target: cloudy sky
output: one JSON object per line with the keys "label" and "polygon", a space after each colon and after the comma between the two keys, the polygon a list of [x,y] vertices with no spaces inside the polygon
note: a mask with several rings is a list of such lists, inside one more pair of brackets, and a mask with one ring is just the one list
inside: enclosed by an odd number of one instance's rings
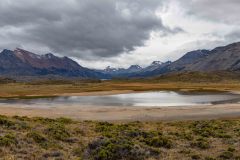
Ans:
{"label": "cloudy sky", "polygon": [[0,1],[0,49],[12,49],[19,47],[40,54],[51,52],[61,56],[68,56],[73,58],[78,61],[81,65],[92,68],[104,68],[109,65],[115,67],[126,67],[132,64],[138,64],[144,66],[156,60],[164,61],[171,60],[175,60],[188,51],[196,49],[211,49],[217,46],[240,41],[240,0],[135,0],[5,0]]}

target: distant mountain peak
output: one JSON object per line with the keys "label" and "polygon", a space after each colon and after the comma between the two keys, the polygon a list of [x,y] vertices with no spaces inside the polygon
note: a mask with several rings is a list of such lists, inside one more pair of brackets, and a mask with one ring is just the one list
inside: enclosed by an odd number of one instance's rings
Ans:
{"label": "distant mountain peak", "polygon": [[26,51],[26,50],[19,48],[15,48],[14,51],[19,52]]}
{"label": "distant mountain peak", "polygon": [[32,54],[37,55],[33,53],[26,50],[20,48],[16,48],[13,52],[21,54]]}
{"label": "distant mountain peak", "polygon": [[151,64],[152,66],[161,65],[164,63],[160,61],[153,61]]}
{"label": "distant mountain peak", "polygon": [[42,57],[50,59],[57,57],[51,53],[48,53],[42,56]]}
{"label": "distant mountain peak", "polygon": [[110,67],[112,66],[107,66],[104,70],[106,72],[114,72],[118,70],[118,69]]}
{"label": "distant mountain peak", "polygon": [[45,55],[39,55],[25,50],[23,49],[17,48],[12,52],[16,55],[15,56],[19,58],[22,62],[27,63],[33,67],[38,68],[45,68],[45,69],[49,68],[68,69],[74,69],[76,70],[82,67],[74,61],[68,58],[64,58],[58,57],[51,53],[43,54]]}
{"label": "distant mountain peak", "polygon": [[0,53],[1,54],[9,55],[13,53],[11,50],[5,49]]}
{"label": "distant mountain peak", "polygon": [[41,59],[41,56],[31,52],[25,50],[23,49],[17,48],[13,51],[15,55],[23,61],[26,62],[24,61],[29,61],[27,60],[31,58],[34,59]]}
{"label": "distant mountain peak", "polygon": [[7,49],[3,50],[0,54],[0,75],[23,76],[31,76],[52,75],[56,75],[70,77],[79,77],[94,78],[98,78],[103,77],[103,74],[87,68],[81,67],[78,63],[71,59],[66,57],[58,57],[50,53],[44,55],[40,55],[18,48],[17,47],[14,51],[8,50]]}
{"label": "distant mountain peak", "polygon": [[132,65],[127,69],[142,69],[142,67],[138,65]]}
{"label": "distant mountain peak", "polygon": [[204,57],[208,55],[210,51],[208,50],[195,50],[193,51],[188,52],[181,58],[195,59],[200,57]]}

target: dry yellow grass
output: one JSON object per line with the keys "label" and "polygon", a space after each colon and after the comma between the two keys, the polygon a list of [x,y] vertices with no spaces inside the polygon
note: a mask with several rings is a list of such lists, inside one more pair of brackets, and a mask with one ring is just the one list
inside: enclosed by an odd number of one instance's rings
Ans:
{"label": "dry yellow grass", "polygon": [[151,82],[142,81],[144,82],[124,81],[105,81],[107,82],[95,83],[83,83],[61,84],[32,84],[18,83],[4,84],[0,84],[0,97],[11,97],[34,96],[54,96],[71,93],[99,92],[104,91],[124,91],[128,90],[135,91],[140,91],[163,90],[210,90],[233,91],[240,91],[240,82],[230,82],[208,83],[193,83],[185,82],[187,83],[181,82]]}

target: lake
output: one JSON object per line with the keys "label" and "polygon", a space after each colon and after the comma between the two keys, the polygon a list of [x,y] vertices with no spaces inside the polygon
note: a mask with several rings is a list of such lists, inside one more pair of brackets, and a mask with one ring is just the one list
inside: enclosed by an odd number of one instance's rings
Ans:
{"label": "lake", "polygon": [[0,104],[19,105],[23,105],[26,107],[47,107],[45,108],[61,106],[63,105],[66,106],[76,105],[83,106],[106,106],[104,107],[113,106],[125,106],[129,107],[133,106],[135,107],[139,106],[144,107],[160,107],[183,106],[206,105],[216,104],[231,103],[231,102],[238,103],[240,100],[240,95],[234,94],[227,92],[185,92],[163,91],[156,91],[152,92],[133,93],[112,95],[94,96],[66,96],[50,98],[23,99],[1,99]]}

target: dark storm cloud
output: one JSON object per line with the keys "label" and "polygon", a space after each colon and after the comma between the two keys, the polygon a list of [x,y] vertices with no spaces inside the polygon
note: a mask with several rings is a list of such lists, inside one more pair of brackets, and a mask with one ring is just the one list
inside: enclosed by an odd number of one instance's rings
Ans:
{"label": "dark storm cloud", "polygon": [[143,46],[145,41],[149,39],[150,33],[153,31],[160,31],[162,35],[173,34],[184,31],[180,28],[175,28],[171,29],[168,27],[163,25],[161,19],[156,15],[156,11],[162,6],[161,0],[74,0],[68,0],[64,1],[60,0],[9,0],[0,2],[0,31],[3,30],[0,36],[5,38],[5,42],[0,44],[0,46],[7,44],[30,45],[39,47],[39,51],[43,47],[48,48],[52,51],[57,53],[89,59],[94,59],[98,57],[110,57],[118,55],[124,52],[132,51],[139,46]]}

